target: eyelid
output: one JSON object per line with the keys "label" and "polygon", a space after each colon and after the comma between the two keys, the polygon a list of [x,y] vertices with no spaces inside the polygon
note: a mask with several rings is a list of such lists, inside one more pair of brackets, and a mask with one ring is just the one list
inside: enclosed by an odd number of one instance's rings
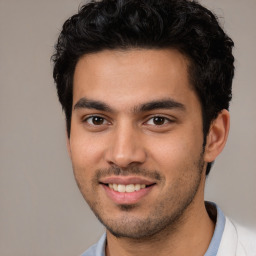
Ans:
{"label": "eyelid", "polygon": [[159,127],[164,125],[168,123],[172,123],[176,120],[173,119],[175,118],[167,117],[164,115],[159,114],[155,114],[155,115],[148,117],[146,121],[145,120],[144,124],[149,124],[147,123],[151,120],[154,120],[152,119],[159,117],[157,118],[161,118],[165,119],[165,120],[164,124],[161,125],[151,124],[148,125],[156,126],[160,126]]}
{"label": "eyelid", "polygon": [[82,122],[85,123],[86,123],[92,126],[100,126],[100,125],[96,125],[88,122],[89,119],[97,117],[100,118],[104,119],[103,124],[100,124],[103,125],[110,124],[110,120],[109,122],[108,119],[104,116],[100,114],[89,114],[91,115],[87,115],[82,118]]}

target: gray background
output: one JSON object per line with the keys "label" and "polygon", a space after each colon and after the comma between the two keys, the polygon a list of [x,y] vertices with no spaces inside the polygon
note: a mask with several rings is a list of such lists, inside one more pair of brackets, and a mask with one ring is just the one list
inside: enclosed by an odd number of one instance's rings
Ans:
{"label": "gray background", "polygon": [[[59,31],[64,21],[77,10],[80,0],[0,0],[0,164],[0,255],[6,256],[10,255],[39,256],[78,255],[101,236],[103,229],[91,212],[76,187],[65,146],[65,132],[64,117],[58,102],[52,78],[52,65],[49,60]],[[231,106],[231,130],[228,143],[224,151],[217,161],[207,182],[206,199],[215,201],[220,205],[227,215],[244,225],[256,229],[256,174],[255,169],[256,127],[255,102],[256,88],[256,52],[255,47],[256,41],[255,16],[256,0],[202,0],[201,2],[217,13],[229,34],[235,40],[236,74],[234,85],[234,97]]]}

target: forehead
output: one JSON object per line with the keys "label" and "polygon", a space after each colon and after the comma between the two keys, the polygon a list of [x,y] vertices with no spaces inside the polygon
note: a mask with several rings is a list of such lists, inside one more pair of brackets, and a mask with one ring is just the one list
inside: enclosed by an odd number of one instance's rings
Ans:
{"label": "forehead", "polygon": [[178,101],[185,102],[189,100],[188,96],[194,94],[193,88],[190,84],[188,76],[188,61],[185,56],[175,50],[165,49],[158,50],[136,49],[122,51],[120,50],[107,50],[96,53],[85,55],[78,61],[74,74],[73,105],[82,97],[114,104],[125,104],[136,105],[142,102],[155,100],[158,98],[172,98]]}

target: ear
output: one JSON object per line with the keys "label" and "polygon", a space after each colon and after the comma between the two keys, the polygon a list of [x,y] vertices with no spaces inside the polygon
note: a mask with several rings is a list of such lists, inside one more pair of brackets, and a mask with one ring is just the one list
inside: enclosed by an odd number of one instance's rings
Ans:
{"label": "ear", "polygon": [[66,144],[69,156],[71,159],[71,150],[70,143],[70,139],[66,130]]}
{"label": "ear", "polygon": [[204,158],[205,162],[213,162],[223,149],[226,143],[228,136],[230,124],[230,117],[229,112],[225,109],[223,109],[218,115],[217,117],[212,123],[209,130],[206,143],[205,150]]}

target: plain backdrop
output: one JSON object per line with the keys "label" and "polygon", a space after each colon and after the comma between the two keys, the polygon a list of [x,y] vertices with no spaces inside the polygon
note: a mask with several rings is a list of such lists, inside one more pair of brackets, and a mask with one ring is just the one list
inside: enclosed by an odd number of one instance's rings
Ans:
{"label": "plain backdrop", "polygon": [[[72,169],[65,146],[65,129],[64,116],[58,102],[52,76],[52,66],[50,59],[56,39],[64,21],[77,10],[81,2],[77,0],[0,0],[0,255],[7,256],[19,255],[23,256],[59,256],[78,255],[97,240],[104,230],[92,213],[80,194],[73,177]],[[256,150],[256,99],[256,52],[255,48],[256,40],[255,17],[256,0],[202,0],[201,2],[217,13],[224,28],[235,42],[236,72],[233,88],[234,97],[231,106],[231,129],[228,143],[224,151],[217,160],[207,182],[206,199],[217,202],[226,214],[236,221],[251,228],[256,228],[256,170],[255,166]]]}

